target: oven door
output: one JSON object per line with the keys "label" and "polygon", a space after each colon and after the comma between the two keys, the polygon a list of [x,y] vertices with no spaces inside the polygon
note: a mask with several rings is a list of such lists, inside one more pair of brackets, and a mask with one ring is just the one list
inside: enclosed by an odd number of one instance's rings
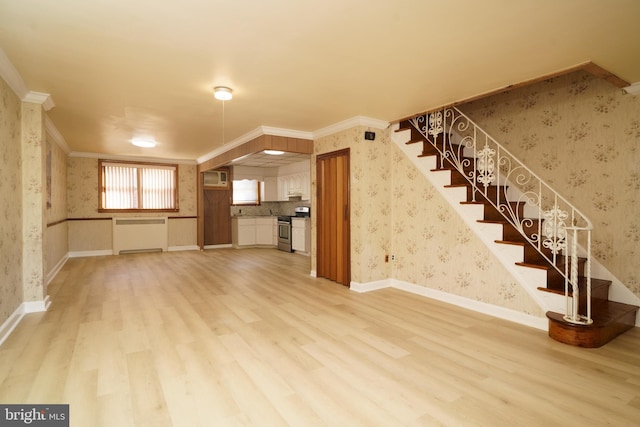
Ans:
{"label": "oven door", "polygon": [[278,222],[278,249],[285,251],[291,252],[291,223],[287,222]]}

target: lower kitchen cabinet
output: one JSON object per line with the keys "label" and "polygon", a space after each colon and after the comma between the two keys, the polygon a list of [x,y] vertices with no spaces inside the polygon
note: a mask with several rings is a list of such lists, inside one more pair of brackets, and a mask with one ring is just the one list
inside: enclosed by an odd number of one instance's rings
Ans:
{"label": "lower kitchen cabinet", "polygon": [[295,252],[300,253],[307,255],[310,253],[310,222],[308,218],[292,218],[292,248]]}
{"label": "lower kitchen cabinet", "polygon": [[255,241],[255,245],[265,245],[274,246],[278,243],[274,241],[273,236],[273,231],[274,223],[277,219],[274,217],[268,217],[266,218],[256,218]]}
{"label": "lower kitchen cabinet", "polygon": [[236,217],[232,219],[232,242],[234,247],[263,246],[276,246],[278,241],[274,239],[274,231],[277,217]]}

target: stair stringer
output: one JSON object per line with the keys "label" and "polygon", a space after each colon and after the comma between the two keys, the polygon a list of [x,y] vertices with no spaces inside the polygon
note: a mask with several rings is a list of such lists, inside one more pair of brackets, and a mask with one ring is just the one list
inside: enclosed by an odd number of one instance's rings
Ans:
{"label": "stair stringer", "polygon": [[553,311],[563,313],[566,309],[566,301],[564,296],[549,292],[542,292],[538,288],[542,286],[546,286],[547,276],[545,271],[538,269],[516,265],[516,262],[522,262],[524,258],[524,249],[520,246],[499,244],[495,242],[502,239],[502,225],[478,222],[484,219],[483,207],[479,205],[462,204],[466,199],[466,187],[446,187],[450,182],[451,172],[446,170],[435,170],[437,159],[436,155],[420,157],[422,153],[422,143],[406,144],[410,138],[410,131],[396,132],[399,127],[398,123],[391,127],[391,138],[400,149],[458,214],[465,223],[484,244],[496,258],[510,273],[518,284],[530,295],[543,312]]}

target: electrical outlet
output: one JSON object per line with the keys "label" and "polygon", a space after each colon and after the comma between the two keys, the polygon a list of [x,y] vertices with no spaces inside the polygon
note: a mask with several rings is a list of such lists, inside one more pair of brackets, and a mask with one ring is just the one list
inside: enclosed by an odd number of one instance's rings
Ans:
{"label": "electrical outlet", "polygon": [[384,259],[385,263],[389,262],[389,255],[385,255]]}
{"label": "electrical outlet", "polygon": [[392,254],[391,256],[391,260],[394,261],[396,260],[396,258],[395,254]]}

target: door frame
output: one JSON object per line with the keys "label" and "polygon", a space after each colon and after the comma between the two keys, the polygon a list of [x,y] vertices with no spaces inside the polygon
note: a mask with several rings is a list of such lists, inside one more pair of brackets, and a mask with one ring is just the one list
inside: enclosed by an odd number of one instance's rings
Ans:
{"label": "door frame", "polygon": [[[323,214],[323,196],[322,198],[323,184],[320,163],[328,159],[336,157],[345,157],[346,165],[346,188],[343,195],[345,206],[333,209],[337,214],[339,208],[343,219],[344,234],[342,242],[346,259],[342,260],[346,269],[345,279],[345,283],[337,281],[345,286],[350,286],[351,276],[351,247],[350,242],[351,238],[350,221],[351,223],[350,210],[351,203],[350,198],[350,148],[346,148],[335,151],[316,155],[316,219],[316,272],[319,277],[326,277],[324,271],[323,244],[325,244],[322,234],[327,224]],[[337,246],[337,241],[335,246],[331,248],[335,254]]]}

